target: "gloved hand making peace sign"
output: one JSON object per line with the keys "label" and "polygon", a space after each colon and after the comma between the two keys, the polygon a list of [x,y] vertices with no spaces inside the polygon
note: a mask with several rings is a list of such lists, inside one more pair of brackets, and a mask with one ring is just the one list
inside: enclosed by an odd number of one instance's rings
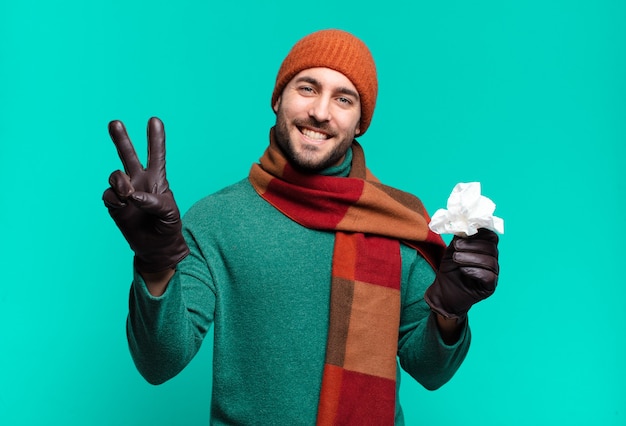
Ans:
{"label": "gloved hand making peace sign", "polygon": [[109,181],[110,187],[103,193],[103,200],[111,216],[131,247],[135,254],[134,263],[138,271],[147,273],[160,272],[173,267],[190,253],[181,232],[182,227],[180,213],[166,179],[165,160],[165,135],[163,123],[157,118],[152,117],[148,123],[148,153],[147,168],[143,167],[121,121],[113,121],[109,123],[109,132],[124,167],[124,172],[117,170],[110,175]]}

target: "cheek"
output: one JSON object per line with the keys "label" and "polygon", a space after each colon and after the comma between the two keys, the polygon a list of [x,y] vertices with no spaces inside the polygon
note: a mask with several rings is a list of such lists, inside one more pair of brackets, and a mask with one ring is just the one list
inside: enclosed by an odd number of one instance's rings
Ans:
{"label": "cheek", "polygon": [[354,133],[356,136],[359,132],[360,116],[352,114],[349,115],[342,120],[342,128],[347,132]]}
{"label": "cheek", "polygon": [[359,127],[360,123],[360,109],[354,110],[343,110],[338,108],[335,112],[335,119],[338,125],[347,131],[354,132],[356,133]]}
{"label": "cheek", "polygon": [[298,96],[293,96],[289,94],[283,96],[280,100],[275,106],[278,111],[283,111],[284,115],[289,116],[295,116],[304,114],[308,113],[310,107],[308,99]]}

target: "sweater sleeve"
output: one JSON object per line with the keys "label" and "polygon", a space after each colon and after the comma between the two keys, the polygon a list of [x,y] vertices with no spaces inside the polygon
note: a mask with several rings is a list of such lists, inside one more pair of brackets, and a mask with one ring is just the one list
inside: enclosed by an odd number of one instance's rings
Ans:
{"label": "sweater sleeve", "polygon": [[442,339],[436,322],[436,318],[423,298],[425,290],[433,282],[435,275],[431,267],[417,252],[406,273],[403,273],[404,279],[402,291],[402,307],[398,354],[402,368],[427,389],[434,390],[442,386],[452,378],[464,360],[469,348],[471,337],[469,326],[467,322],[458,341],[453,345],[447,345]]}
{"label": "sweater sleeve", "polygon": [[184,229],[184,234],[191,252],[179,265],[164,294],[158,297],[152,296],[147,289],[146,285],[140,274],[135,271],[129,298],[129,314],[127,320],[127,335],[129,347],[133,360],[139,372],[149,383],[160,384],[174,377],[193,359],[213,321],[215,306],[215,291],[211,273],[199,249],[188,230]]}

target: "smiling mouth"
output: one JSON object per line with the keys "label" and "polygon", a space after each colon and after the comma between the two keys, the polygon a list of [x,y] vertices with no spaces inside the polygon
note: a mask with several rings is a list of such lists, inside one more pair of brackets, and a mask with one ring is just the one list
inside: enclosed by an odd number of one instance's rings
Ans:
{"label": "smiling mouth", "polygon": [[308,138],[314,140],[318,141],[322,141],[330,138],[331,136],[325,133],[306,128],[304,128],[300,127],[299,129],[302,134]]}

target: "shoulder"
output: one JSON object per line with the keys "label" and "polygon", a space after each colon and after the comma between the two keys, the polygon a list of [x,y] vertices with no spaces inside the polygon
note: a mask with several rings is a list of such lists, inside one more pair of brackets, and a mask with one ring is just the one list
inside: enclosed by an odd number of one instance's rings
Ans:
{"label": "shoulder", "polygon": [[402,271],[403,281],[405,283],[413,283],[410,285],[417,285],[423,288],[431,284],[435,276],[435,272],[432,267],[418,251],[404,244],[401,244]]}
{"label": "shoulder", "polygon": [[420,253],[418,250],[403,243],[401,243],[400,246],[401,256],[404,264],[408,267],[412,269],[422,270],[427,271],[433,271],[432,266],[428,262]]}
{"label": "shoulder", "polygon": [[268,221],[277,216],[284,216],[263,199],[254,189],[247,178],[237,182],[199,200],[187,212],[183,218],[183,225],[190,229],[197,231],[209,228],[224,230],[244,227],[248,228],[254,225],[266,227]]}
{"label": "shoulder", "polygon": [[225,209],[230,210],[235,209],[239,206],[249,204],[257,195],[246,177],[245,178],[199,200],[191,206],[185,215],[186,220],[190,220],[199,215],[204,216],[209,212],[219,212]]}

